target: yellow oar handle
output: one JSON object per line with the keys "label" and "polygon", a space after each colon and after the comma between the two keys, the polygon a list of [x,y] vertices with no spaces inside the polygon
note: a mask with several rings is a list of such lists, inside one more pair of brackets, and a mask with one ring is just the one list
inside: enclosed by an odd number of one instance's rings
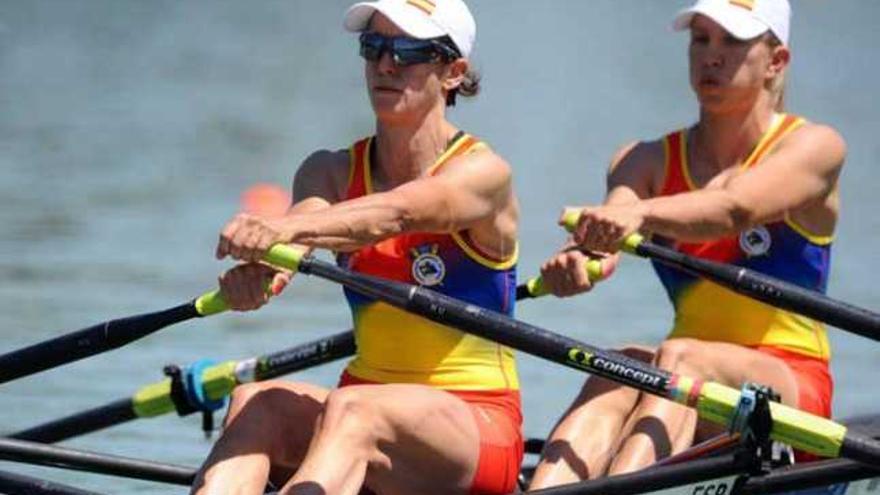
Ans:
{"label": "yellow oar handle", "polygon": [[[595,283],[604,279],[606,275],[604,272],[601,260],[595,259],[589,259],[585,264],[585,268],[588,278],[591,283]],[[533,297],[540,297],[548,294],[549,292],[544,285],[542,276],[538,276],[528,280],[525,284],[528,289],[529,294]]]}
{"label": "yellow oar handle", "polygon": [[[573,232],[576,228],[581,216],[581,208],[566,208],[566,209],[563,215],[563,224],[565,229],[569,232]],[[639,245],[644,241],[644,237],[638,233],[632,233],[624,239],[620,248],[629,253],[635,253]]]}
{"label": "yellow oar handle", "polygon": [[[847,431],[846,427],[830,420],[816,416],[782,404],[771,402],[770,407],[773,424],[770,435],[772,439],[815,454],[828,457],[838,457]],[[707,382],[701,388],[696,406],[700,417],[715,423],[726,426],[734,415],[741,396],[740,391],[714,382]],[[687,394],[676,394],[676,401],[687,405]]]}
{"label": "yellow oar handle", "polygon": [[[287,245],[277,244],[270,249],[264,257],[263,260],[269,264],[296,272],[305,253],[301,250]],[[220,313],[229,309],[228,303],[224,300],[219,290],[213,290],[197,298],[194,303],[197,311],[201,316],[208,316]]]}

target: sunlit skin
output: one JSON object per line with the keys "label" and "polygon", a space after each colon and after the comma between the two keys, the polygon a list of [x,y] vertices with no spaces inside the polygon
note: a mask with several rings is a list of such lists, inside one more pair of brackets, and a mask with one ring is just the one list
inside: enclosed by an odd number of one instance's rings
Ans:
{"label": "sunlit skin", "polygon": [[[467,60],[461,59],[449,64],[420,64],[404,67],[395,65],[390,54],[385,52],[377,62],[365,61],[365,76],[371,103],[380,125],[392,126],[399,125],[413,125],[413,120],[423,120],[427,113],[445,111],[445,101],[441,96],[460,84],[468,66]],[[403,31],[382,15],[376,15],[371,23],[369,31],[391,37],[407,35]]]}
{"label": "sunlit skin", "polygon": [[698,98],[702,111],[709,113],[744,112],[753,108],[762,91],[789,63],[790,51],[784,46],[772,46],[761,37],[751,40],[740,40],[731,35],[718,24],[707,17],[696,15],[691,25],[689,52],[690,83]]}
{"label": "sunlit skin", "polygon": [[[587,260],[582,251],[613,253],[603,263],[616,265],[621,241],[634,232],[654,233],[683,242],[703,242],[738,234],[747,228],[789,218],[817,236],[833,235],[839,209],[838,179],[847,150],[842,137],[831,127],[808,122],[782,139],[757,166],[745,170],[740,167],[771,126],[778,102],[777,79],[783,76],[791,57],[789,50],[772,39],[769,33],[748,41],[737,40],[714,21],[699,14],[692,19],[689,51],[690,83],[700,105],[699,121],[687,131],[688,172],[696,190],[669,196],[660,196],[666,176],[666,154],[662,140],[634,142],[623,146],[612,158],[607,177],[607,194],[603,204],[573,207],[578,219],[576,230],[564,248],[541,267],[545,285],[555,294],[566,297],[592,289],[579,267]],[[708,431],[700,427],[693,410],[599,379],[590,379],[552,432],[530,489],[545,488],[584,479],[631,472],[648,466],[663,457],[683,451]],[[738,387],[747,382],[763,383],[781,394],[784,403],[797,407],[799,385],[796,375],[783,360],[739,344],[675,338],[665,340],[658,349],[627,349],[628,353],[673,372]]]}

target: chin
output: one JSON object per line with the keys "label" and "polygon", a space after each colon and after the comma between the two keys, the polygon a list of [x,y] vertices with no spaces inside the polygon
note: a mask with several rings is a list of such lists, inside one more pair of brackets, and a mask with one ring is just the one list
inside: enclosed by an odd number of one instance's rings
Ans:
{"label": "chin", "polygon": [[384,124],[390,125],[401,124],[411,120],[408,117],[410,113],[402,110],[398,105],[373,104],[374,112],[378,121]]}

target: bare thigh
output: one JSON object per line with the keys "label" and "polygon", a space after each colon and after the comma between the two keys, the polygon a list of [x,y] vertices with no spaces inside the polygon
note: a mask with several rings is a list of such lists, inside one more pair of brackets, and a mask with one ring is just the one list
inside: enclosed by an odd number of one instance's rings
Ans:
{"label": "bare thigh", "polygon": [[[366,483],[372,490],[383,495],[410,494],[444,494],[467,493],[479,460],[479,431],[470,406],[459,398],[444,391],[421,385],[390,384],[349,386],[335,391],[328,396],[323,424],[330,428],[350,429],[343,422],[354,427],[368,425],[371,430],[366,441],[369,450]],[[353,438],[354,443],[363,439]]]}
{"label": "bare thigh", "polygon": [[231,455],[246,454],[249,449],[259,448],[266,449],[271,458],[272,465],[270,477],[274,484],[283,484],[297,469],[304,457],[315,431],[315,422],[323,410],[325,400],[330,391],[324,388],[305,383],[276,381],[245,385],[236,390],[224,424],[224,435],[217,443],[224,441],[224,437],[231,436],[232,449],[226,452]]}

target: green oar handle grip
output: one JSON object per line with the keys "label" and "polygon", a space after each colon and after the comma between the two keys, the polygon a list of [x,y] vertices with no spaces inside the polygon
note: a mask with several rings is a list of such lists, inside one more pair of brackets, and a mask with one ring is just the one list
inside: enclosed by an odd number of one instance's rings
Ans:
{"label": "green oar handle grip", "polygon": [[[300,262],[305,253],[301,250],[287,245],[277,244],[270,249],[264,257],[263,260],[269,264],[296,272]],[[220,313],[228,310],[229,306],[222,296],[219,290],[213,290],[197,298],[194,302],[196,309],[200,316],[208,316]]]}
{"label": "green oar handle grip", "polygon": [[[132,396],[132,410],[137,418],[153,417],[172,412],[176,407],[171,397],[171,379],[166,379],[143,387]],[[218,400],[228,396],[237,384],[235,372],[237,361],[227,361],[204,369],[199,381],[205,392],[205,396],[210,400]]]}
{"label": "green oar handle grip", "polygon": [[[569,232],[573,232],[576,228],[581,216],[581,209],[577,208],[566,208],[566,209],[563,215],[563,227]],[[626,237],[619,248],[624,251],[635,255],[640,244],[644,241],[644,237],[638,233],[633,233]]]}
{"label": "green oar handle grip", "polygon": [[[601,260],[595,259],[589,259],[585,264],[585,268],[588,278],[591,283],[595,283],[604,279],[605,275]],[[544,285],[542,276],[538,276],[528,280],[525,284],[531,297],[540,297],[548,294],[549,292]]]}

